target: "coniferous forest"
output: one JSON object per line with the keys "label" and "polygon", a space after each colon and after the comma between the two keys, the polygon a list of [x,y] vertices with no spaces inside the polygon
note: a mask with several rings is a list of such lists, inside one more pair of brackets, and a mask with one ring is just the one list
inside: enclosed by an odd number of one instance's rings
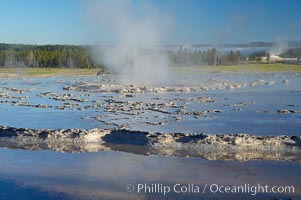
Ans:
{"label": "coniferous forest", "polygon": [[[80,68],[84,69],[91,68],[102,68],[103,65],[96,61],[92,50],[94,46],[60,45],[34,45],[8,44],[0,43],[0,67],[16,67],[20,68],[24,67],[39,68]],[[227,52],[221,52],[217,49],[214,48],[202,51],[200,50],[189,50],[180,48],[179,50],[172,51],[168,50],[164,51],[166,52],[171,63],[176,66],[210,66],[233,65],[248,63],[261,62],[261,57],[266,55],[266,51],[256,52],[247,57],[243,56],[239,51],[234,51],[230,50]],[[280,56],[289,57],[296,57],[300,58],[301,52],[299,47],[294,49],[289,49]]]}
{"label": "coniferous forest", "polygon": [[63,68],[96,68],[100,67],[93,58],[91,50],[86,46],[64,45],[28,45],[10,44],[6,44],[0,43],[0,67],[30,67],[37,68],[35,67],[44,68],[56,67]]}

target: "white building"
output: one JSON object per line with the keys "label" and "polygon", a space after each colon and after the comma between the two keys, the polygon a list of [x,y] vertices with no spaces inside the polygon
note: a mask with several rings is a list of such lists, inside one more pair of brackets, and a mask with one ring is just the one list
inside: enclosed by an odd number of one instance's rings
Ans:
{"label": "white building", "polygon": [[[294,63],[298,63],[298,58],[285,58],[275,55],[271,54],[270,57],[270,62],[281,62]],[[261,58],[262,62],[267,62],[267,58],[266,56]]]}

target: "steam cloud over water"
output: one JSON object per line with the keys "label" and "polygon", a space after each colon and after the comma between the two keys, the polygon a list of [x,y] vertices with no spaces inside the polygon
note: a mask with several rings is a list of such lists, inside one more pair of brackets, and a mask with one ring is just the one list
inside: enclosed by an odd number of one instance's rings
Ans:
{"label": "steam cloud over water", "polygon": [[169,26],[168,17],[164,16],[156,6],[148,3],[150,1],[145,1],[143,6],[139,6],[139,10],[135,6],[135,2],[130,0],[115,1],[105,0],[99,1],[85,1],[84,6],[89,22],[90,23],[103,31],[110,33],[113,33],[112,37],[117,38],[117,43],[110,47],[102,48],[100,52],[99,50],[96,52],[102,63],[106,67],[119,74],[119,78],[127,83],[149,84],[166,82],[168,79],[168,69],[169,63],[168,56],[160,48],[162,39],[166,33]]}

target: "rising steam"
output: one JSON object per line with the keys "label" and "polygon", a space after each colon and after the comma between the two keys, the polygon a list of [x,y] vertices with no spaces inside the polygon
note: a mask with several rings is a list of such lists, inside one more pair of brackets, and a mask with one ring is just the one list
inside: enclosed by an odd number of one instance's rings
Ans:
{"label": "rising steam", "polygon": [[137,7],[137,2],[129,0],[104,0],[100,1],[85,1],[84,6],[87,14],[87,18],[91,24],[101,31],[112,34],[117,40],[117,43],[110,47],[103,48],[96,53],[103,55],[98,55],[101,59],[102,64],[109,68],[120,75],[120,78],[128,83],[142,83],[147,84],[165,82],[168,78],[168,70],[169,62],[168,57],[161,47],[162,39],[166,33],[168,28],[168,17],[163,16],[160,12],[154,5],[148,4],[139,5],[140,10]]}
{"label": "rising steam", "polygon": [[278,56],[280,55],[289,49],[288,42],[283,40],[278,39],[271,49],[269,51],[270,54]]}

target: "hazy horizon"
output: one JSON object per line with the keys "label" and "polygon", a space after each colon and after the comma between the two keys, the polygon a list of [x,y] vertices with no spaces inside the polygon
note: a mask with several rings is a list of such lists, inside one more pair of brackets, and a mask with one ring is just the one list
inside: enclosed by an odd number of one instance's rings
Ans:
{"label": "hazy horizon", "polygon": [[[248,42],[232,43],[220,43],[216,44],[210,43],[190,43],[172,44],[160,44],[159,46],[175,46],[192,45],[199,45],[210,46],[229,45],[238,45],[247,44],[258,43],[273,44],[277,44],[278,41],[246,41]],[[54,45],[58,45],[83,46],[115,46],[119,44],[84,44],[66,43],[46,43],[42,44],[36,43],[9,43],[0,41],[0,44],[17,45],[35,45],[39,46]],[[287,41],[283,41],[288,43],[292,42],[300,42],[301,44],[301,39],[297,40]]]}

